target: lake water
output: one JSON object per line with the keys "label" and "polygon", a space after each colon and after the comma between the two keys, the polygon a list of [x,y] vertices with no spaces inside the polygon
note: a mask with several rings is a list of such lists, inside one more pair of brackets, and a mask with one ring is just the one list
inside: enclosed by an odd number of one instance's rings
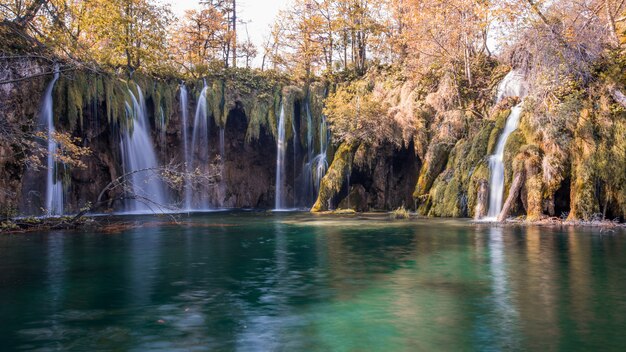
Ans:
{"label": "lake water", "polygon": [[141,217],[125,219],[145,223],[141,228],[119,231],[103,228],[103,232],[60,232],[0,236],[0,344],[2,350],[124,350],[351,351],[479,351],[530,350],[543,351],[624,350],[626,343],[626,233],[577,228],[494,227],[457,220],[390,221],[383,218],[336,218],[302,214],[226,212],[184,217],[185,226],[170,224],[167,218]]}

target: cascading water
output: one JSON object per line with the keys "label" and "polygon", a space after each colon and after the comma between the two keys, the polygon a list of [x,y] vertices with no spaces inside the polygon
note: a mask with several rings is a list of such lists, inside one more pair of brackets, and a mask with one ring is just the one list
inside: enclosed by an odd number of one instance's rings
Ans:
{"label": "cascading water", "polygon": [[128,92],[132,103],[126,102],[126,109],[127,115],[132,122],[128,124],[128,129],[122,134],[121,147],[123,160],[124,172],[130,173],[132,190],[135,197],[128,202],[127,211],[131,213],[140,213],[162,211],[164,207],[168,206],[165,187],[159,177],[157,169],[159,166],[150,134],[143,94],[140,88],[137,84],[137,97],[130,88]]}
{"label": "cascading water", "polygon": [[[180,89],[180,105],[182,116],[182,121],[183,129],[182,133],[183,143],[183,149],[185,169],[188,176],[191,171],[191,153],[189,148],[188,137],[189,116],[188,111],[188,92],[185,84],[181,84]],[[188,210],[191,208],[192,200],[192,186],[189,177],[185,177],[184,194],[184,208]]]}
{"label": "cascading water", "polygon": [[275,209],[280,210],[284,209],[285,205],[284,195],[285,179],[284,180],[285,166],[286,140],[285,112],[283,104],[281,103],[278,125],[277,151],[276,160],[276,171],[275,194]]}
{"label": "cascading water", "polygon": [[314,157],[313,130],[313,121],[308,101],[305,105],[306,120],[307,124],[306,147],[307,145],[306,161],[303,166],[302,174],[303,176],[303,183],[304,199],[307,203],[312,201],[314,190],[312,171],[312,161]]}
{"label": "cascading water", "polygon": [[[201,170],[209,165],[209,125],[207,107],[208,107],[207,94],[208,87],[205,82],[199,97],[195,113],[191,147],[191,164],[192,170]],[[208,190],[202,189],[197,192],[197,199],[196,204],[191,203],[189,209],[206,210],[210,209]]]}
{"label": "cascading water", "polygon": [[[518,128],[522,111],[522,103],[520,102],[517,106],[513,107],[510,114],[507,119],[504,129],[498,140],[495,152],[489,159],[491,172],[489,198],[489,208],[486,220],[495,220],[502,210],[504,193],[504,166],[503,162],[505,146],[509,136]],[[503,79],[498,88],[497,103],[507,97],[516,97],[523,98],[525,94],[525,87],[523,74],[517,71],[513,70]]]}
{"label": "cascading water", "polygon": [[[220,165],[220,174],[224,175],[226,157],[225,152],[225,128],[220,126],[219,133],[219,147]],[[221,208],[224,206],[226,190],[225,177],[220,177],[219,185],[218,186],[216,195],[218,204]]]}
{"label": "cascading water", "polygon": [[318,193],[319,191],[322,178],[324,177],[328,169],[327,153],[330,136],[328,130],[326,118],[323,114],[322,118],[320,123],[319,132],[320,153],[312,160],[312,175],[313,183],[315,188],[315,192]]}
{"label": "cascading water", "polygon": [[319,152],[316,156],[315,149],[313,120],[308,103],[305,108],[307,119],[307,157],[302,174],[304,175],[304,186],[307,192],[307,196],[312,195],[316,199],[320,187],[321,181],[328,169],[327,154],[328,145],[330,137],[327,126],[326,118],[323,114],[318,127],[319,143]]}
{"label": "cascading water", "polygon": [[58,144],[54,137],[55,129],[54,125],[53,104],[53,100],[52,95],[54,87],[59,77],[59,67],[55,65],[54,78],[49,84],[46,91],[43,103],[40,117],[41,125],[47,129],[47,170],[46,193],[46,203],[45,203],[47,215],[62,215],[64,211],[63,196],[63,185],[62,181],[59,177],[58,173],[60,165],[54,160],[58,150]]}
{"label": "cascading water", "polygon": [[[293,160],[293,185],[296,185],[297,164],[298,146],[298,134],[296,130],[295,117],[291,120],[292,138]],[[293,191],[294,207],[296,207],[297,201],[297,196],[296,192],[298,187],[294,187]]]}

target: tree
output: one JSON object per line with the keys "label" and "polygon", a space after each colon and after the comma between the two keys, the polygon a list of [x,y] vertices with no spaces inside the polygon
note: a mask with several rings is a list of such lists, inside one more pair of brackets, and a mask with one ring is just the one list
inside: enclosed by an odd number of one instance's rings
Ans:
{"label": "tree", "polygon": [[383,102],[381,98],[375,95],[367,83],[362,81],[357,81],[340,87],[326,99],[326,105],[323,112],[327,117],[332,135],[336,142],[349,144],[358,143],[364,143],[369,146],[393,139],[394,131],[387,114],[388,105]]}
{"label": "tree", "polygon": [[426,72],[436,66],[443,67],[449,72],[456,74],[456,65],[460,63],[463,69],[464,77],[470,87],[473,83],[472,63],[478,56],[489,53],[487,43],[488,33],[492,20],[492,5],[490,0],[432,0],[428,1],[418,0],[406,0],[402,6],[406,7],[400,11],[404,14],[403,37],[409,51],[407,56],[408,64],[419,72]]}
{"label": "tree", "polygon": [[0,14],[2,15],[3,21],[10,21],[22,28],[24,28],[32,22],[43,8],[49,1],[47,0],[21,0],[11,1],[5,0],[0,3]]}
{"label": "tree", "polygon": [[251,60],[252,60],[257,56],[258,52],[258,51],[256,47],[253,42],[248,39],[247,41],[240,44],[239,53],[240,51],[241,55],[245,60],[246,68],[250,68]]}
{"label": "tree", "polygon": [[[223,14],[213,7],[205,5],[204,9],[187,11],[179,26],[178,25],[174,31],[170,46],[175,60],[182,68],[185,72],[193,74],[192,76],[199,77],[207,74],[209,67],[213,66],[212,64],[218,62],[223,68],[227,63],[228,53],[224,52],[225,47],[224,43],[230,41],[230,35],[223,18]],[[226,48],[227,51],[231,50]]]}
{"label": "tree", "polygon": [[19,0],[12,2],[3,0],[0,6],[5,21],[11,21],[19,26],[22,32],[62,57],[71,59],[75,62],[93,62],[115,68],[124,66],[132,71],[142,69],[152,70],[167,62],[168,27],[172,17],[169,7],[147,0],[51,0],[45,1],[35,0],[31,1]]}
{"label": "tree", "polygon": [[203,5],[203,9],[211,9],[220,14],[220,19],[225,30],[225,32],[221,42],[222,57],[223,59],[224,67],[229,67],[232,59],[232,67],[237,67],[237,13],[236,0],[206,0],[199,3]]}
{"label": "tree", "polygon": [[167,28],[173,16],[168,6],[154,4],[147,0],[118,0],[96,1],[90,0],[89,18],[85,22],[92,32],[85,35],[93,41],[94,54],[100,62],[104,62],[110,66],[117,67],[124,65],[132,71],[137,70],[145,66],[149,68],[157,66],[167,55]]}

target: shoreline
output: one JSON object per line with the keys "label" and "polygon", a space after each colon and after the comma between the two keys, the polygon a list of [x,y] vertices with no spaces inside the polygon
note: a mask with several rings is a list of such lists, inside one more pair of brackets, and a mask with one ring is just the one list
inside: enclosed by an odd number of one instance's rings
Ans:
{"label": "shoreline", "polygon": [[[54,217],[22,217],[11,219],[6,219],[0,222],[0,235],[21,234],[65,230],[87,230],[98,228],[105,232],[119,232],[120,230],[145,226],[145,223],[138,224],[136,217],[143,216],[158,220],[159,218],[168,224],[182,226],[191,224],[179,217],[183,216],[222,213],[237,212],[267,214],[282,214],[286,212],[277,212],[273,210],[223,209],[218,211],[195,213],[184,212],[174,213],[132,214],[92,214],[76,219],[72,216]],[[454,220],[467,221],[467,225],[474,226],[503,227],[510,227],[517,226],[521,227],[580,228],[590,228],[614,231],[615,230],[626,230],[626,223],[608,220],[598,221],[579,221],[563,220],[559,218],[545,218],[538,221],[528,222],[519,218],[511,218],[503,222],[480,221],[468,218],[455,218],[425,217],[407,212],[407,217],[398,218],[393,211],[387,212],[383,211],[377,212],[359,212],[343,210],[336,211],[312,212],[301,210],[293,210],[292,214],[340,219],[366,220],[384,220],[393,222],[432,221],[439,221]]]}

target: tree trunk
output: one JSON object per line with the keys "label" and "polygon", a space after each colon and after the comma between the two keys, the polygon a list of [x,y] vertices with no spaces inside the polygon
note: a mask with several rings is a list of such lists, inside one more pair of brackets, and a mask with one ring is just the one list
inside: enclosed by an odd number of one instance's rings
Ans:
{"label": "tree trunk", "polygon": [[618,89],[613,86],[609,86],[608,88],[609,92],[615,101],[621,105],[626,108],[626,95],[625,95]]}
{"label": "tree trunk", "polygon": [[488,182],[485,180],[481,180],[479,184],[476,207],[475,210],[474,218],[478,220],[486,216],[488,211],[488,203],[489,195],[488,197],[489,191]]}
{"label": "tree trunk", "polygon": [[611,10],[610,1],[608,0],[604,0],[604,5],[607,19],[611,33],[610,33],[613,44],[617,47],[620,45],[619,37],[617,32],[616,25],[615,16],[614,16],[612,11]]}
{"label": "tree trunk", "polygon": [[233,55],[232,60],[232,67],[235,68],[237,67],[237,32],[236,23],[237,19],[236,4],[236,0],[232,0],[233,15],[232,22],[233,38],[232,51]]}
{"label": "tree trunk", "polygon": [[511,186],[509,194],[506,201],[503,206],[502,210],[497,219],[498,222],[502,222],[505,221],[509,214],[514,202],[518,197],[525,180],[525,172],[519,172],[515,174],[513,182]]}
{"label": "tree trunk", "polygon": [[23,16],[16,18],[15,22],[18,26],[23,28],[29,24],[37,15],[43,6],[49,2],[46,0],[35,0],[26,10],[25,14]]}

